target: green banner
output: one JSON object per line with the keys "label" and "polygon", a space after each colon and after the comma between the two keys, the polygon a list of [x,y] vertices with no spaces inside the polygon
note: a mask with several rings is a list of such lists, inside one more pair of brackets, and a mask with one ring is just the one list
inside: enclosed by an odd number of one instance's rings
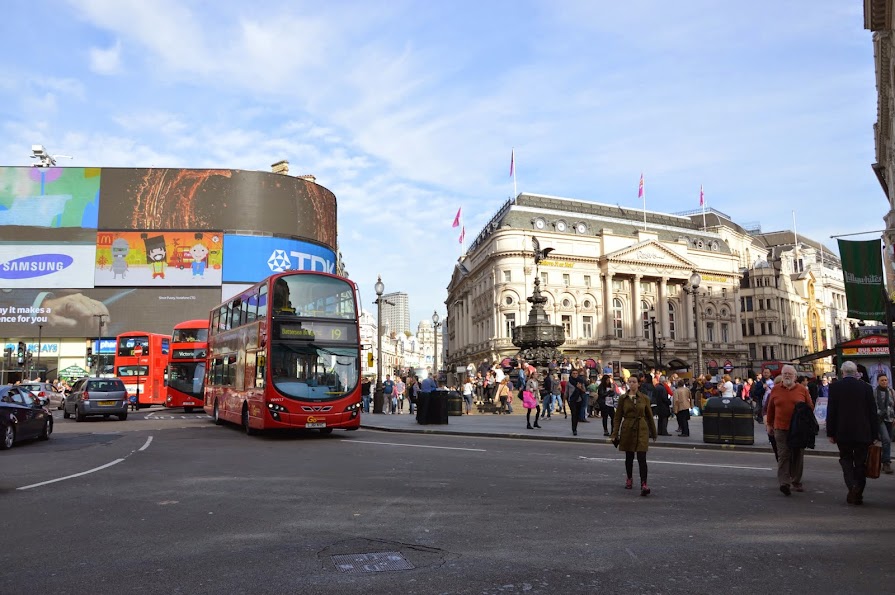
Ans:
{"label": "green banner", "polygon": [[847,300],[847,316],[856,319],[879,321],[885,321],[885,295],[883,283],[881,240],[857,241],[840,240],[838,240]]}

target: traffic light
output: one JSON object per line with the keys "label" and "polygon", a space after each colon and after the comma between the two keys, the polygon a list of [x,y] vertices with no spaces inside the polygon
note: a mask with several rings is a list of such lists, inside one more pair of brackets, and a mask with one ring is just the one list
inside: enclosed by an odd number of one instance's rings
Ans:
{"label": "traffic light", "polygon": [[13,349],[10,347],[4,348],[5,366],[6,368],[10,368],[11,366]]}
{"label": "traffic light", "polygon": [[374,357],[372,351],[370,351],[369,353],[368,351],[367,362],[367,367],[373,367],[374,363]]}
{"label": "traffic light", "polygon": [[17,358],[19,366],[20,365],[24,364],[26,347],[25,343],[20,341],[18,344]]}

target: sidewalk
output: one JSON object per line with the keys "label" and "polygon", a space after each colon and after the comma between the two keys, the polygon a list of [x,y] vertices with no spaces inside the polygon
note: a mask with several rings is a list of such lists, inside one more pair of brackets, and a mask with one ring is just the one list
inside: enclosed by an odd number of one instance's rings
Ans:
{"label": "sidewalk", "polygon": [[[527,430],[524,409],[522,414],[518,409],[512,415],[482,414],[476,413],[460,416],[448,416],[448,425],[419,425],[414,416],[407,414],[362,414],[361,427],[389,432],[418,433],[513,438],[593,443],[609,443],[609,438],[603,436],[602,418],[590,418],[588,423],[578,423],[578,436],[572,436],[571,419],[566,419],[560,414],[548,419],[539,419],[540,429]],[[693,449],[730,450],[753,452],[772,452],[764,425],[754,423],[754,445],[733,445],[704,443],[702,417],[693,417],[690,421],[690,436],[686,438],[676,435],[677,423],[673,418],[668,422],[670,436],[660,436],[656,443],[650,442],[650,448],[656,447]],[[838,449],[826,439],[825,431],[822,427],[816,439],[815,449],[806,449],[806,455],[823,456],[838,456]]]}

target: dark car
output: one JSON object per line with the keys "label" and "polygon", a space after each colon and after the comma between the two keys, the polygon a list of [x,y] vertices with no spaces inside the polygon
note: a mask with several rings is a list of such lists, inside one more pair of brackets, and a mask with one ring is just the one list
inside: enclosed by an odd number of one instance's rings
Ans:
{"label": "dark car", "polygon": [[122,421],[126,420],[128,404],[126,388],[120,378],[87,377],[79,380],[73,385],[70,393],[65,396],[63,407],[63,418],[70,418],[73,414],[78,422],[84,421],[89,416],[101,416],[107,418],[114,414]]}
{"label": "dark car", "polygon": [[44,397],[48,399],[48,405],[51,409],[54,408],[61,410],[63,405],[64,395],[56,390],[52,383],[42,382],[23,382],[19,387],[29,390],[39,397]]}
{"label": "dark car", "polygon": [[53,418],[51,413],[41,400],[34,396],[32,392],[17,386],[1,386],[0,391],[0,434],[2,438],[0,442],[0,449],[10,449],[17,441],[36,438],[47,441],[53,429]]}

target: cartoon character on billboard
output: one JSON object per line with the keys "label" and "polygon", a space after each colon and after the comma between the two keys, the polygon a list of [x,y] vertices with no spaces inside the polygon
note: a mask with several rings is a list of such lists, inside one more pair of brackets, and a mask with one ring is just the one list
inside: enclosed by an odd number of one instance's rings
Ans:
{"label": "cartoon character on billboard", "polygon": [[122,279],[126,278],[126,273],[129,267],[126,259],[129,252],[129,243],[123,238],[117,238],[111,245],[112,262],[111,269],[114,280],[120,274]]}
{"label": "cartoon character on billboard", "polygon": [[204,274],[207,263],[207,259],[209,252],[208,248],[202,243],[203,233],[196,233],[194,237],[198,242],[190,248],[189,252],[192,258],[192,263],[191,265],[193,278],[200,277],[204,277]]}
{"label": "cartoon character on billboard", "polygon": [[164,236],[159,236],[149,237],[144,232],[141,236],[144,243],[146,254],[147,263],[151,266],[152,272],[152,279],[159,277],[165,280],[165,269],[167,265],[167,251]]}

